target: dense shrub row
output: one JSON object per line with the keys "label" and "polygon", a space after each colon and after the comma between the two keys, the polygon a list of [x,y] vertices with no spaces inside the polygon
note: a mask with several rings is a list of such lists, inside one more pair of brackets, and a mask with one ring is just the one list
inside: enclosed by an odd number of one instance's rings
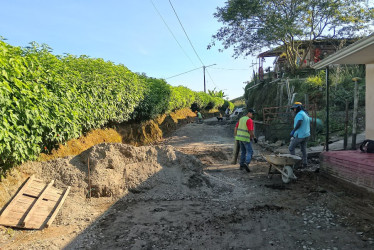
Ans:
{"label": "dense shrub row", "polygon": [[160,114],[180,108],[189,107],[197,101],[199,108],[218,108],[224,103],[223,99],[211,97],[204,93],[196,92],[184,87],[173,87],[167,84],[164,80],[151,78],[131,72],[123,65],[118,65],[99,59],[95,59],[84,56],[77,57],[72,55],[56,56],[50,53],[48,46],[40,46],[33,44],[28,48],[14,47],[0,40],[0,166],[2,170],[24,161],[35,159],[41,151],[49,152],[55,145],[76,137],[92,129],[101,127],[110,122],[120,123],[129,120],[140,121],[153,118]]}

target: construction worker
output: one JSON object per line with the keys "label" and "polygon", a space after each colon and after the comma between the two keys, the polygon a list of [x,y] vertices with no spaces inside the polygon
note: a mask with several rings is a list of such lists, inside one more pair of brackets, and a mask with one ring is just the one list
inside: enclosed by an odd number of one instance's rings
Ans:
{"label": "construction worker", "polygon": [[227,107],[227,109],[225,111],[226,120],[229,120],[230,118],[230,114],[231,112],[230,107]]}
{"label": "construction worker", "polygon": [[291,108],[295,113],[294,124],[294,129],[290,132],[291,140],[289,148],[291,155],[295,155],[295,150],[296,146],[300,144],[300,146],[302,154],[302,166],[303,168],[307,167],[307,155],[306,151],[308,138],[310,137],[310,118],[302,106],[302,103],[298,102],[295,102]]}
{"label": "construction worker", "polygon": [[201,113],[199,112],[201,111],[196,111],[196,117],[197,123],[203,123],[203,118]]}
{"label": "construction worker", "polygon": [[235,139],[235,140],[239,141],[240,148],[241,152],[240,159],[240,170],[244,169],[248,172],[250,172],[249,165],[251,161],[253,153],[252,145],[251,144],[251,140],[257,141],[256,137],[254,135],[254,126],[253,122],[251,118],[252,118],[255,112],[254,110],[250,108],[245,116],[241,117],[239,121],[237,123],[234,131]]}

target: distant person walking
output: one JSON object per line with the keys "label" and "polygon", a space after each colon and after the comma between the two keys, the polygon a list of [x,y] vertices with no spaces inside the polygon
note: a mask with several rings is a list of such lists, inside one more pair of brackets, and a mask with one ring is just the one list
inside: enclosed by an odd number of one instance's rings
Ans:
{"label": "distant person walking", "polygon": [[295,155],[295,150],[296,146],[300,145],[300,147],[302,154],[302,167],[305,168],[307,167],[307,155],[306,151],[307,147],[307,142],[310,136],[310,118],[307,113],[303,108],[301,103],[299,102],[295,102],[295,104],[290,108],[295,112],[294,125],[294,129],[290,132],[291,140],[289,147],[289,150],[291,154],[291,155]]}
{"label": "distant person walking", "polygon": [[231,111],[229,107],[227,107],[227,109],[225,111],[226,120],[227,120],[231,117],[230,116]]}
{"label": "distant person walking", "polygon": [[254,125],[252,120],[253,114],[256,112],[252,109],[248,109],[247,115],[244,116],[240,118],[236,125],[234,132],[235,138],[235,140],[239,141],[240,149],[241,153],[240,158],[240,170],[244,169],[248,172],[250,172],[249,165],[251,161],[253,153],[252,145],[251,144],[251,140],[253,140],[257,143],[257,140],[254,135]]}

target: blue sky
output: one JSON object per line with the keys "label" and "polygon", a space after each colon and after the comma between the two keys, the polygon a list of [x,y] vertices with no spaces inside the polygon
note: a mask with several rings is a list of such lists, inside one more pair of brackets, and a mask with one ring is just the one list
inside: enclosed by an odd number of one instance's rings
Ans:
{"label": "blue sky", "polygon": [[[55,55],[66,53],[77,55],[83,55],[123,64],[134,72],[145,72],[147,76],[166,79],[169,84],[174,86],[183,85],[195,91],[204,91],[203,68],[172,78],[167,78],[203,66],[191,47],[168,0],[152,0],[155,6],[178,41],[181,47],[177,43],[152,4],[151,0],[66,0],[62,1],[50,0],[1,0],[0,36],[7,38],[6,42],[14,46],[26,46],[33,41],[51,46]],[[212,16],[218,6],[223,7],[226,0],[171,0],[174,7],[198,55],[205,66],[216,64],[207,68],[206,79],[206,85],[208,90],[223,90],[230,99],[242,96],[244,92],[244,82],[250,80],[253,74],[252,63],[257,61],[255,57],[233,59],[231,50],[218,52],[219,45],[207,51],[207,46],[211,41],[211,37],[222,25]]]}

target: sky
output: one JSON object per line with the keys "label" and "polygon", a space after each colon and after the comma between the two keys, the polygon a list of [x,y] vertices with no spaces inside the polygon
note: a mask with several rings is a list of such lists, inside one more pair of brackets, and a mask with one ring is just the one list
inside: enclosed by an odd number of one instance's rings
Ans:
{"label": "sky", "polygon": [[221,52],[217,50],[222,47],[218,41],[214,47],[207,51],[208,44],[212,41],[212,37],[222,25],[212,16],[217,7],[223,7],[226,0],[169,0],[94,0],[66,0],[62,1],[52,0],[0,0],[1,7],[0,24],[0,34],[10,45],[24,47],[34,41],[40,44],[46,44],[52,48],[52,54],[59,55],[66,53],[74,55],[86,55],[92,58],[102,58],[107,61],[125,65],[131,72],[144,73],[150,77],[165,79],[169,85],[176,86],[183,85],[194,91],[204,91],[204,77],[202,65],[206,65],[206,90],[222,90],[229,100],[240,97],[244,94],[245,81],[250,81],[253,74],[253,63],[257,63],[256,56],[236,59],[232,57],[233,53],[231,49]]}

